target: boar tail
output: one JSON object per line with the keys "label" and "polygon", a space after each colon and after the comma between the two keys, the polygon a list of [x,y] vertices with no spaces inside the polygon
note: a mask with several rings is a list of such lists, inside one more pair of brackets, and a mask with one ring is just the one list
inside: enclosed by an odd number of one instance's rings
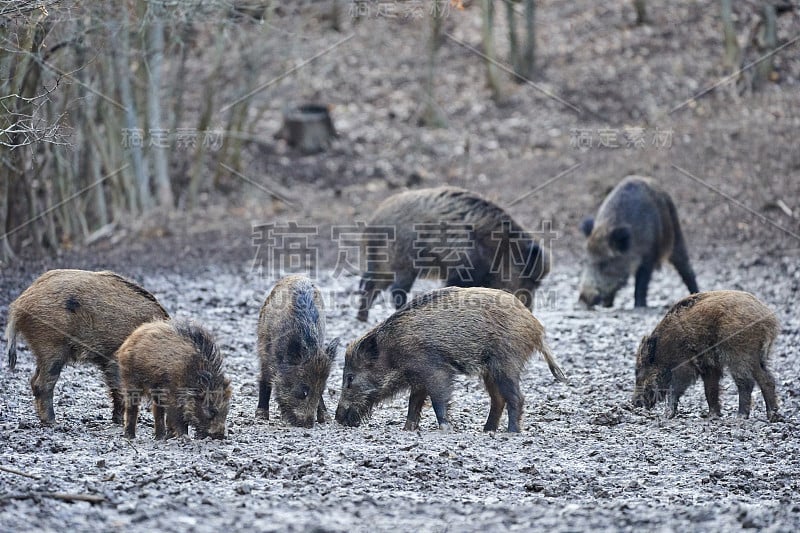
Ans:
{"label": "boar tail", "polygon": [[563,383],[568,383],[567,379],[561,368],[557,364],[553,355],[546,343],[543,342],[541,352],[544,357],[553,376],[559,381]]}
{"label": "boar tail", "polygon": [[7,355],[8,367],[13,370],[15,368],[17,359],[17,331],[15,325],[15,318],[12,313],[9,313],[8,322],[6,330],[7,348]]}

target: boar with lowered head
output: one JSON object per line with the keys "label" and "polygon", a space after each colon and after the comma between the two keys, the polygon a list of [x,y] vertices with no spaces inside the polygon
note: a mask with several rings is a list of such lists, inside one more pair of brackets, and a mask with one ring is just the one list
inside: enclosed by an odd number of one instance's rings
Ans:
{"label": "boar with lowered head", "polygon": [[309,278],[299,275],[290,275],[278,281],[261,308],[257,330],[257,347],[261,365],[257,415],[269,419],[269,402],[273,389],[283,419],[295,426],[312,427],[315,419],[320,423],[325,422],[328,414],[322,397],[339,341],[335,339],[326,346],[324,308],[322,294]]}
{"label": "boar with lowered head", "polygon": [[595,219],[587,218],[583,223],[581,229],[588,239],[586,244],[588,258],[581,277],[580,300],[590,307],[599,304],[611,308],[617,291],[625,285],[631,274],[635,275],[634,307],[646,307],[647,290],[653,272],[665,259],[673,264],[691,293],[699,292],[691,265],[675,207],[669,195],[650,178],[629,175],[613,189],[602,203]]}
{"label": "boar with lowered head", "polygon": [[155,425],[155,435],[157,439],[188,434],[188,425],[194,426],[197,438],[224,438],[231,391],[230,382],[225,376],[222,369],[223,358],[211,335],[201,327],[185,321],[155,321],[141,325],[126,340],[117,352],[125,405],[124,436],[134,439],[140,401],[144,397],[150,397]]}
{"label": "boar with lowered head", "polygon": [[404,192],[390,197],[379,205],[368,222],[361,240],[361,250],[365,268],[360,285],[359,320],[366,321],[370,307],[383,289],[390,288],[397,309],[406,302],[407,294],[417,277],[442,278],[448,286],[496,288],[513,293],[530,309],[533,304],[533,293],[550,269],[548,251],[501,208],[474,192],[452,187],[440,187]]}
{"label": "boar with lowered head", "polygon": [[425,398],[430,398],[440,429],[450,429],[446,408],[451,396],[453,379],[456,374],[481,375],[491,400],[489,415],[483,430],[496,431],[504,406],[508,415],[508,432],[519,432],[524,398],[519,385],[520,375],[532,353],[536,350],[543,355],[553,375],[560,381],[567,381],[544,340],[544,327],[518,299],[506,292],[495,289],[450,287],[429,292],[412,300],[383,322],[362,336],[347,348],[340,401],[336,413],[336,420],[346,426],[357,426],[370,414],[375,404],[406,389],[411,389],[405,430],[417,430]]}
{"label": "boar with lowered head", "polygon": [[53,391],[64,364],[86,360],[100,367],[111,394],[113,406],[112,419],[114,423],[122,423],[123,400],[119,390],[119,374],[115,352],[132,331],[145,322],[169,317],[167,313],[154,296],[135,283],[112,272],[91,272],[80,270],[51,270],[41,276],[10,305],[6,335],[8,342],[8,366],[13,369],[16,363],[17,335],[23,336],[36,360],[36,368],[31,383],[37,413],[43,425],[54,422]]}
{"label": "boar with lowered head", "polygon": [[739,399],[738,415],[748,419],[751,408],[751,396],[755,384],[759,384],[766,406],[767,418],[771,421],[779,420],[774,378],[767,366],[769,353],[779,331],[778,319],[769,308],[748,292],[721,290],[694,294],[679,301],[670,309],[651,334],[642,339],[637,355],[635,392],[632,401],[635,406],[651,408],[662,399],[667,399],[669,417],[675,416],[679,399],[689,386],[699,377],[703,380],[710,417],[719,417],[721,413],[719,394],[723,369],[728,369],[738,389]]}

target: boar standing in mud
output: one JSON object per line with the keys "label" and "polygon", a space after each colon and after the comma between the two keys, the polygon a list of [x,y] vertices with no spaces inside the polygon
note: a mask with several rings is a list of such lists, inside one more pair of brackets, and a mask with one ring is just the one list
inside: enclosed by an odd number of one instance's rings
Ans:
{"label": "boar standing in mud", "polygon": [[547,251],[502,209],[476,193],[454,187],[441,187],[406,192],[392,196],[379,205],[367,224],[361,240],[361,251],[366,267],[360,283],[360,299],[357,319],[366,322],[371,305],[383,289],[390,288],[397,309],[403,305],[416,277],[443,278],[447,286],[496,288],[513,293],[530,309],[533,304],[533,293],[550,269]]}
{"label": "boar standing in mud", "polygon": [[321,293],[308,277],[297,275],[292,275],[279,280],[265,301],[260,312],[257,331],[257,348],[261,363],[257,415],[269,419],[269,401],[273,389],[284,420],[295,426],[312,427],[315,419],[321,423],[326,422],[327,412],[323,397],[324,390],[339,341],[335,339],[325,347],[325,330],[324,307]]}
{"label": "boar standing in mud", "polygon": [[520,375],[532,353],[536,350],[543,355],[553,375],[561,382],[567,381],[544,340],[544,327],[518,299],[506,292],[492,289],[450,287],[429,292],[414,299],[391,316],[347,347],[341,396],[335,419],[344,425],[357,426],[368,416],[376,403],[406,389],[411,389],[405,430],[417,430],[422,406],[429,396],[441,430],[449,429],[447,408],[451,395],[453,378],[455,374],[481,375],[491,400],[489,415],[483,430],[496,431],[503,408],[508,410],[508,432],[519,432],[524,398],[519,385]]}
{"label": "boar standing in mud", "polygon": [[51,270],[41,276],[10,305],[6,335],[8,342],[8,366],[13,369],[16,363],[17,335],[22,335],[36,358],[36,368],[31,383],[37,413],[43,425],[54,422],[53,391],[64,364],[86,360],[100,367],[111,394],[113,405],[113,423],[122,423],[123,400],[119,390],[118,366],[114,353],[133,330],[143,323],[156,319],[164,319],[169,316],[154,296],[133,282],[111,272],[91,272],[79,270]]}
{"label": "boar standing in mud", "polygon": [[631,274],[635,275],[634,307],[646,307],[647,292],[652,273],[666,259],[675,267],[691,293],[699,292],[691,265],[675,207],[670,197],[652,179],[630,175],[617,185],[609,194],[600,206],[596,219],[587,218],[582,225],[582,231],[588,237],[587,246],[588,258],[581,279],[580,300],[590,307],[600,304],[606,307],[612,307],[616,292],[624,286]]}
{"label": "boar standing in mud", "polygon": [[699,377],[703,380],[710,417],[719,417],[721,413],[719,394],[723,368],[728,369],[738,389],[739,399],[738,415],[748,419],[751,408],[751,397],[754,386],[758,382],[766,405],[767,418],[771,421],[779,420],[774,378],[767,366],[770,350],[779,331],[778,321],[774,313],[751,294],[739,291],[724,290],[705,292],[689,296],[676,303],[667,313],[651,334],[643,338],[637,352],[635,393],[632,400],[635,406],[651,408],[660,400],[666,398],[670,417],[675,416],[679,399],[688,387]]}
{"label": "boar standing in mud", "polygon": [[117,351],[125,406],[124,436],[134,438],[141,397],[150,397],[155,425],[155,435],[157,439],[188,434],[188,425],[194,426],[197,437],[224,438],[226,421],[231,393],[230,381],[224,376],[222,369],[223,358],[211,335],[201,327],[184,321],[156,321],[144,324],[135,330]]}

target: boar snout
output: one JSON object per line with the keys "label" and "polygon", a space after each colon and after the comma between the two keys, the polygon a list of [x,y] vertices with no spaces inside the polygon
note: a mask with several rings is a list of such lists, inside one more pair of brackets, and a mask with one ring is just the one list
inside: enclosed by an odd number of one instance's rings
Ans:
{"label": "boar snout", "polygon": [[345,407],[341,405],[337,407],[335,418],[338,423],[348,427],[358,427],[361,423],[362,418],[355,408],[351,407]]}

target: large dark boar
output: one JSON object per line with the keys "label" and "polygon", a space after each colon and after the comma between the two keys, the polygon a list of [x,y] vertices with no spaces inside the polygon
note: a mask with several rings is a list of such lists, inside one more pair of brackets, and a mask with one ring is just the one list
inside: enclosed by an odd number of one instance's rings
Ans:
{"label": "large dark boar", "polygon": [[406,389],[411,389],[405,430],[415,430],[418,426],[422,406],[429,395],[440,429],[449,429],[447,410],[454,374],[481,374],[492,404],[484,431],[496,431],[503,408],[508,411],[508,432],[519,432],[524,398],[519,386],[520,375],[534,350],[543,354],[552,373],[559,381],[567,381],[544,340],[544,327],[517,298],[503,291],[491,289],[450,287],[429,292],[414,299],[349,346],[346,353],[341,396],[335,419],[344,425],[357,426],[368,416],[376,403]]}
{"label": "large dark boar", "polygon": [[144,397],[150,397],[157,439],[188,434],[188,425],[194,426],[197,438],[210,437],[220,439],[225,438],[225,428],[231,394],[230,381],[224,375],[222,368],[223,358],[211,335],[201,327],[184,321],[156,321],[140,325],[117,351],[125,406],[124,436],[134,439],[140,401]]}
{"label": "large dark boar", "polygon": [[51,270],[41,276],[10,305],[6,335],[8,342],[8,364],[11,369],[15,368],[17,335],[21,335],[27,342],[36,359],[36,369],[31,381],[37,414],[44,425],[54,421],[53,390],[64,364],[86,360],[100,367],[111,394],[113,405],[112,421],[122,423],[123,400],[119,390],[118,368],[114,353],[131,332],[142,323],[156,319],[164,319],[169,316],[154,296],[133,282],[111,272],[91,272],[79,270]]}
{"label": "large dark boar", "polygon": [[710,418],[720,416],[719,386],[724,368],[728,368],[739,391],[739,416],[748,418],[751,410],[751,396],[754,384],[758,383],[765,401],[767,416],[770,421],[779,420],[775,390],[775,381],[767,366],[769,352],[779,331],[778,320],[772,311],[752,295],[745,292],[725,290],[704,292],[686,297],[672,307],[650,335],[643,338],[637,353],[635,393],[632,400],[635,406],[651,408],[662,399],[667,398],[669,417],[675,416],[679,399],[688,387],[699,377],[703,380]]}
{"label": "large dark boar", "polygon": [[476,193],[454,187],[441,187],[405,192],[392,196],[379,205],[369,221],[361,242],[361,251],[366,267],[361,280],[358,319],[366,322],[370,307],[379,293],[389,286],[397,309],[406,302],[407,294],[417,277],[443,278],[448,286],[496,288],[512,292],[530,309],[533,304],[533,293],[550,268],[548,253],[535,239],[499,207]]}
{"label": "large dark boar", "polygon": [[670,197],[652,179],[630,175],[617,185],[609,194],[600,206],[596,219],[587,218],[582,225],[582,231],[588,237],[587,246],[588,258],[581,279],[580,300],[591,307],[598,304],[611,308],[617,291],[625,285],[630,275],[635,274],[635,307],[646,307],[647,291],[652,273],[666,259],[673,264],[691,293],[699,292],[691,265],[675,207]]}
{"label": "large dark boar", "polygon": [[323,397],[324,390],[339,340],[335,339],[325,347],[325,330],[324,307],[321,293],[308,277],[297,275],[292,275],[279,280],[265,301],[260,312],[257,331],[258,338],[257,347],[261,365],[257,415],[269,419],[269,400],[273,389],[284,420],[295,426],[312,427],[315,419],[321,423],[326,421],[327,412]]}

